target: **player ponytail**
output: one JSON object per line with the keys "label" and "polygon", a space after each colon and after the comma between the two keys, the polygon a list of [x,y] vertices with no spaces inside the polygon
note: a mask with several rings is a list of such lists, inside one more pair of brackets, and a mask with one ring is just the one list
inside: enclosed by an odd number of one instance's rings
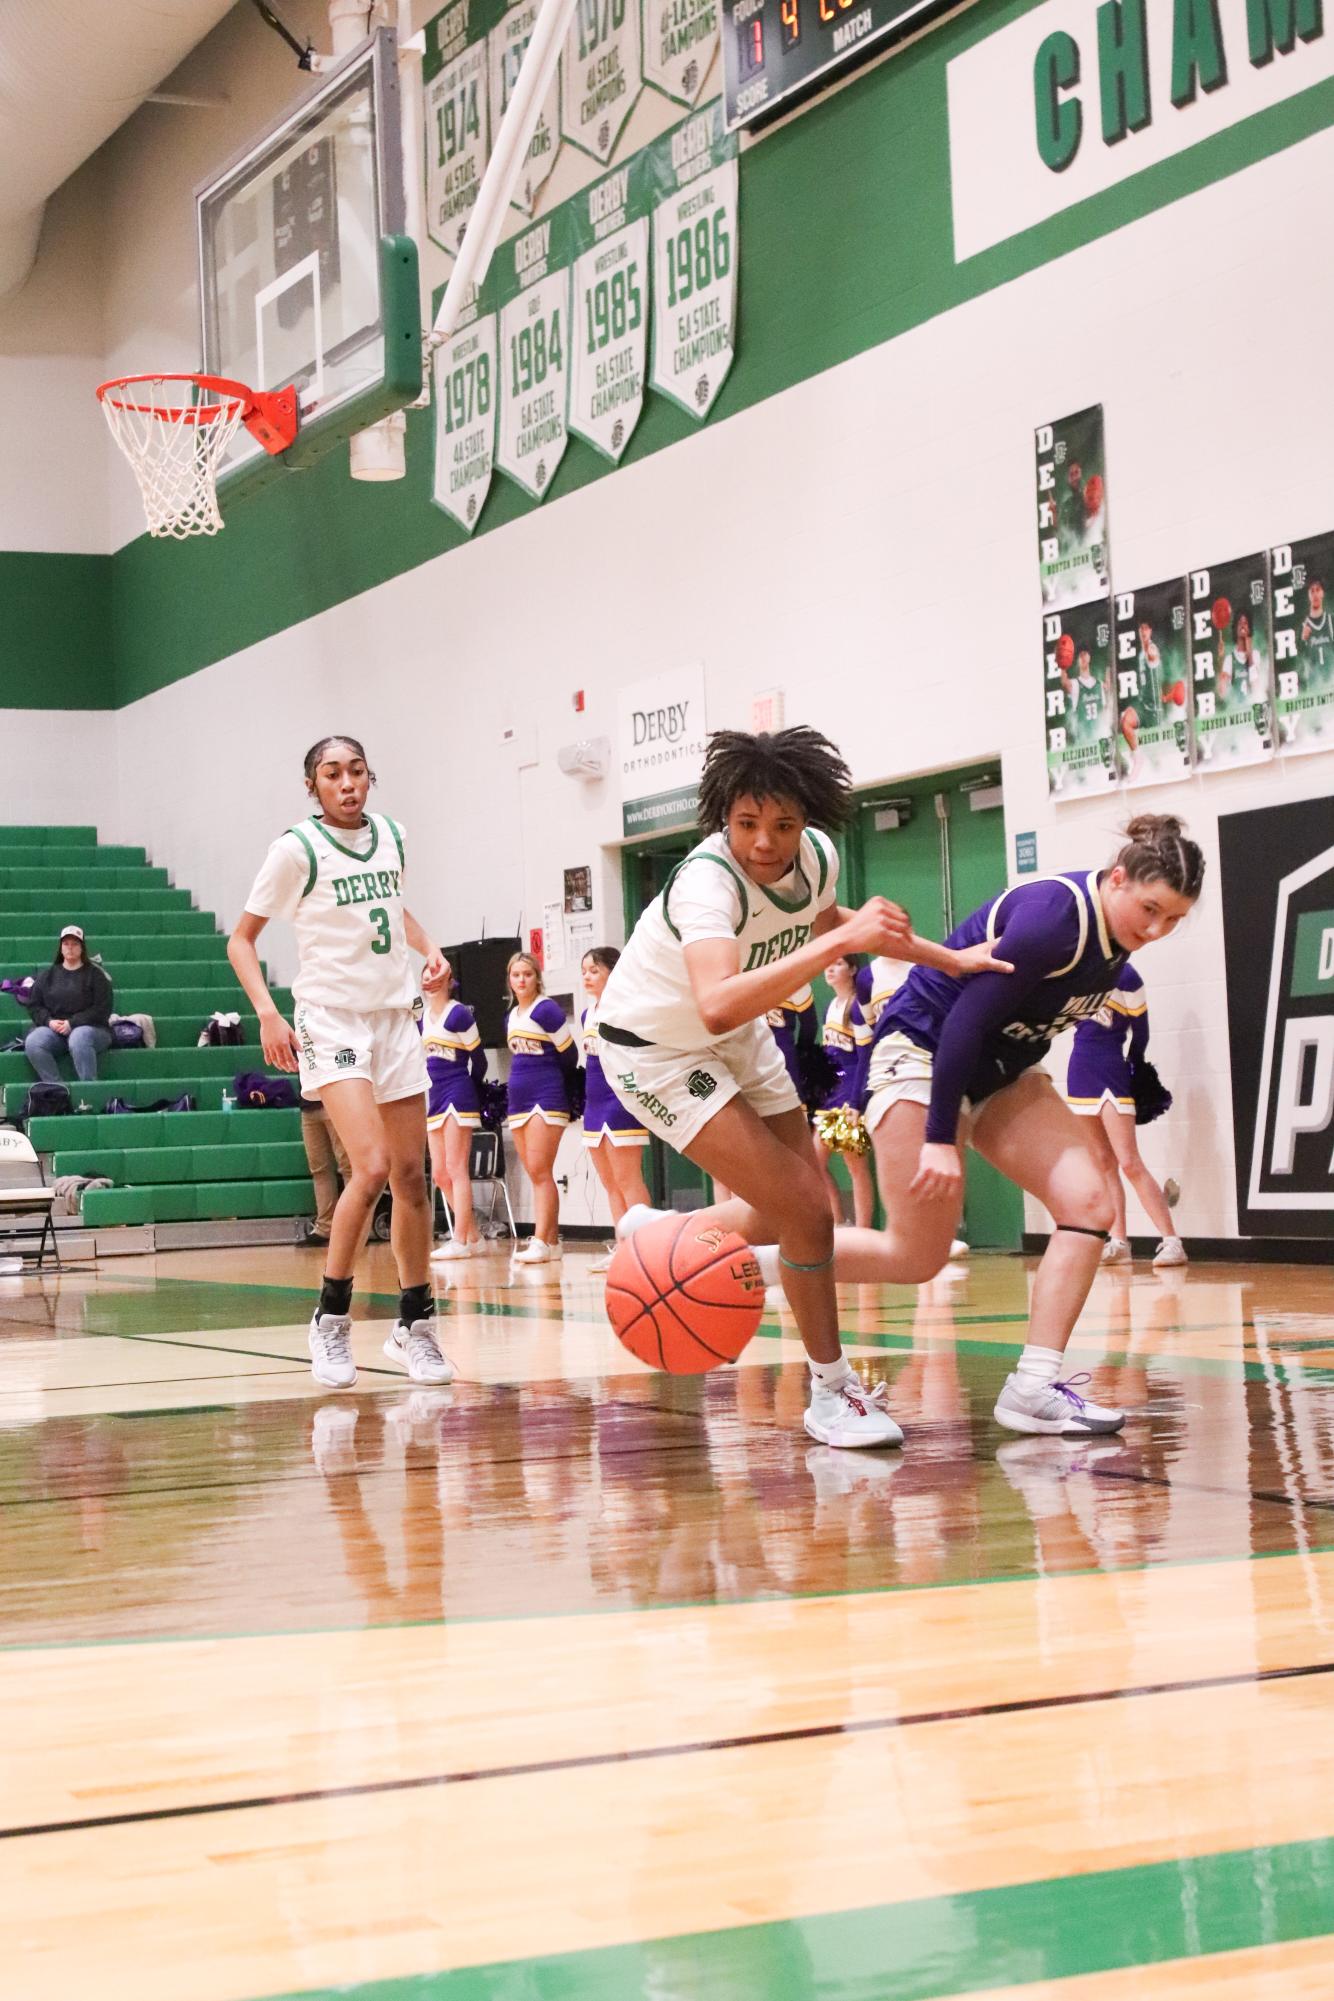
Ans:
{"label": "player ponytail", "polygon": [[315,788],[315,777],[319,766],[333,746],[344,746],[367,765],[371,785],[376,784],[376,775],[370,767],[364,748],[358,740],[344,734],[335,734],[320,739],[304,754],[304,775],[307,788],[313,795]]}
{"label": "player ponytail", "polygon": [[699,825],[706,834],[723,831],[736,800],[749,796],[756,800],[781,799],[796,804],[807,822],[825,830],[837,831],[851,815],[851,774],[838,749],[824,736],[810,727],[799,726],[772,733],[750,734],[738,731],[717,731],[709,736],[700,788]]}
{"label": "player ponytail", "polygon": [[1200,895],[1205,871],[1205,859],[1199,845],[1186,836],[1182,821],[1174,815],[1145,813],[1135,816],[1124,829],[1124,844],[1114,860],[1129,880],[1140,882],[1163,881],[1176,893],[1193,901]]}

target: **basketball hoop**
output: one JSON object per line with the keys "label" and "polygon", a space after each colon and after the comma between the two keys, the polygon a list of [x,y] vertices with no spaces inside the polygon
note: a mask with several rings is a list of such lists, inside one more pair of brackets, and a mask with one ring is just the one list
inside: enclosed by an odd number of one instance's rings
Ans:
{"label": "basketball hoop", "polygon": [[242,423],[271,455],[282,453],[294,440],[297,428],[297,400],[294,386],[274,393],[254,393],[242,383],[212,376],[179,373],[129,376],[102,383],[96,391],[113,437],[135,472],[146,511],[150,536],[184,539],[197,534],[213,535],[224,526],[217,502],[217,478],[224,456]]}

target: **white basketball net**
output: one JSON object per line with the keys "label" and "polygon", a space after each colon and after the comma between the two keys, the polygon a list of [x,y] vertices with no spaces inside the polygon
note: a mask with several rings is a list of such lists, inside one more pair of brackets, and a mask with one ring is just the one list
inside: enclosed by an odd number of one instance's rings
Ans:
{"label": "white basketball net", "polygon": [[217,471],[241,422],[245,405],[243,399],[200,388],[179,376],[128,381],[107,389],[101,400],[111,433],[134,471],[144,503],[150,536],[183,538],[216,534],[224,525],[217,505]]}

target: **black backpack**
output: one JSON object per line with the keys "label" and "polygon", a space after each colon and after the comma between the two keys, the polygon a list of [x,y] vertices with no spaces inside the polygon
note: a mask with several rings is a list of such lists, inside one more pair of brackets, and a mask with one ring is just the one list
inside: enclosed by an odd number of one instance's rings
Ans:
{"label": "black backpack", "polygon": [[70,1091],[67,1086],[59,1082],[38,1081],[29,1088],[21,1116],[25,1122],[35,1117],[40,1117],[71,1114],[74,1108]]}

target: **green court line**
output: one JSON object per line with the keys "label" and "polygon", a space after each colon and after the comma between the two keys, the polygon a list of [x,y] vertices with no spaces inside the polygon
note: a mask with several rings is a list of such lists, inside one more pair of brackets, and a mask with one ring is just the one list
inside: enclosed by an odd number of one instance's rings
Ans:
{"label": "green court line", "polygon": [[1334,1897],[1334,1840],[1321,1839],[1267,1848],[1249,1848],[717,1931],[270,1997],[266,2001],[507,2001],[733,2001],[938,2001],[942,1997],[1182,1960],[1198,1961],[1251,1947],[1330,1936]]}

